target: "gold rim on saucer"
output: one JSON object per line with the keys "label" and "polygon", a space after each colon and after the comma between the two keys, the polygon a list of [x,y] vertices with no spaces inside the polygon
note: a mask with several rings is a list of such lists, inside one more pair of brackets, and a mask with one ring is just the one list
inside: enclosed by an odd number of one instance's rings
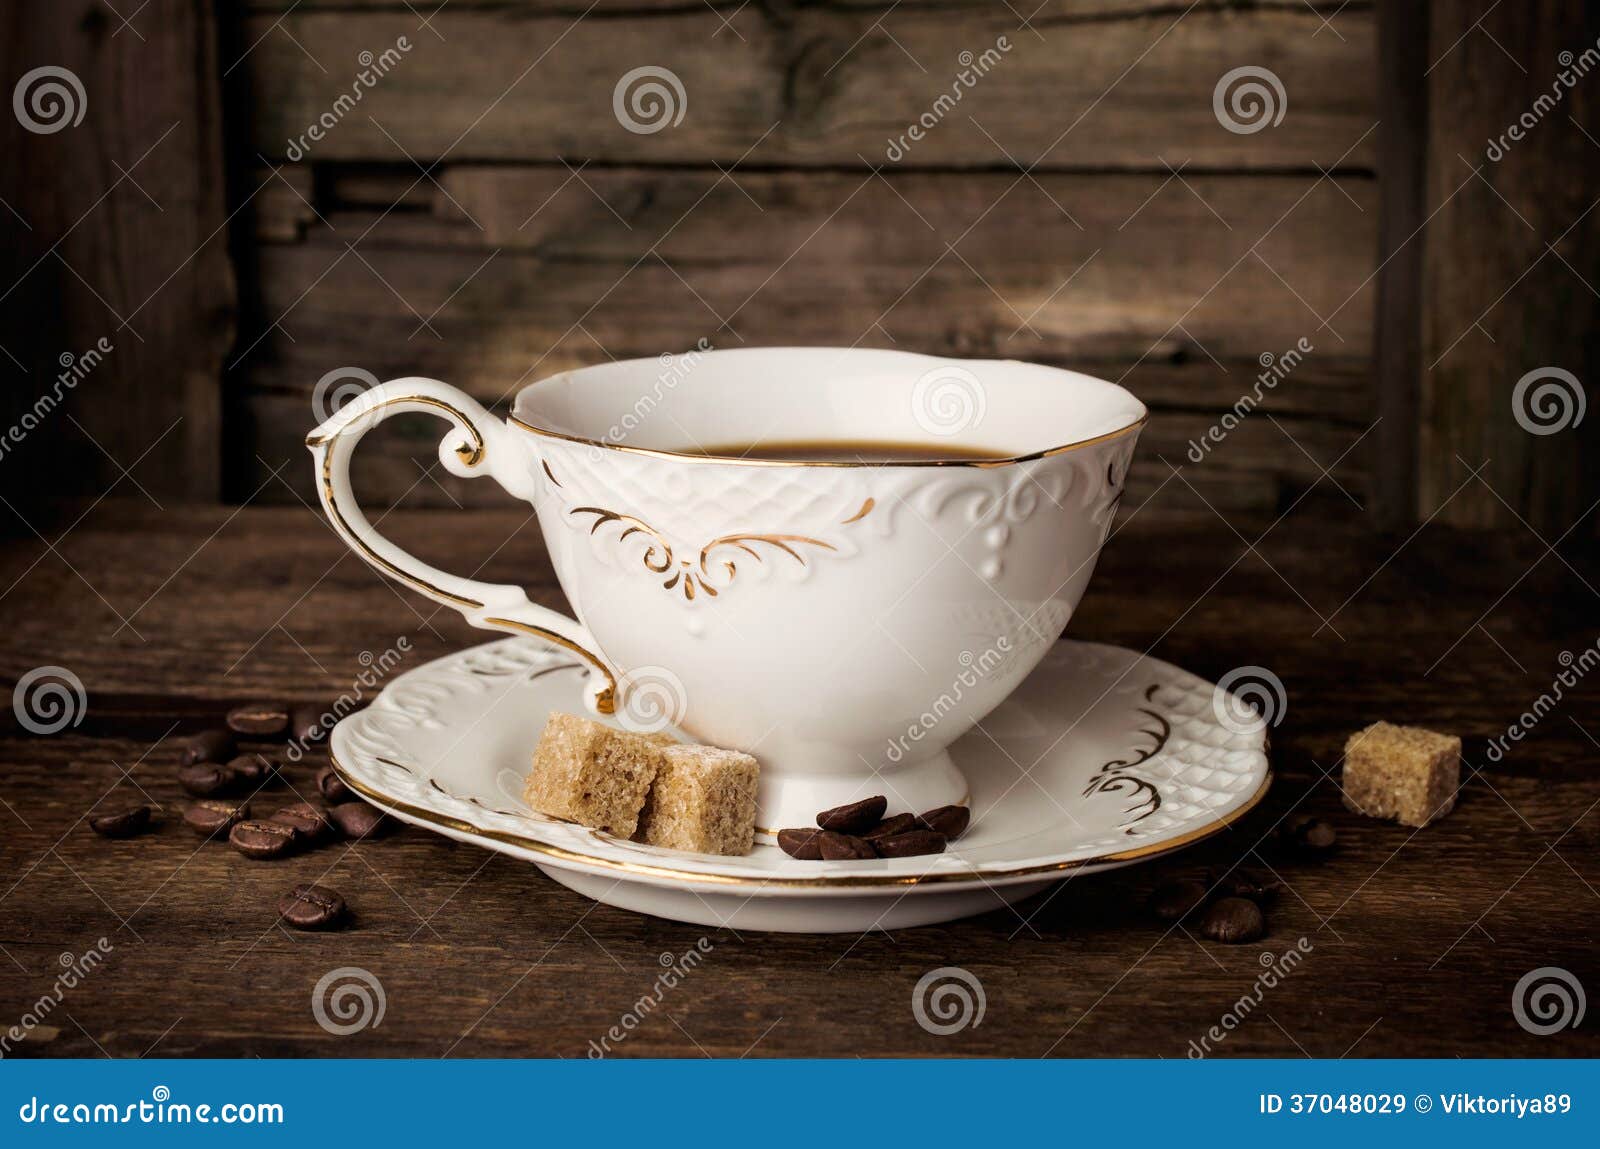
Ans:
{"label": "gold rim on saucer", "polygon": [[337,775],[346,785],[380,808],[462,833],[508,844],[559,860],[631,875],[737,887],[826,887],[839,889],[930,885],[960,882],[981,882],[1063,872],[1090,866],[1150,859],[1176,851],[1218,833],[1251,811],[1263,800],[1274,778],[1269,759],[1258,789],[1240,806],[1216,819],[1176,837],[1134,849],[1110,852],[1086,858],[1006,869],[986,869],[975,864],[968,872],[898,875],[848,875],[820,877],[750,877],[691,871],[660,864],[627,862],[567,849],[514,833],[483,828],[450,816],[396,800],[355,779],[330,751],[330,760]]}

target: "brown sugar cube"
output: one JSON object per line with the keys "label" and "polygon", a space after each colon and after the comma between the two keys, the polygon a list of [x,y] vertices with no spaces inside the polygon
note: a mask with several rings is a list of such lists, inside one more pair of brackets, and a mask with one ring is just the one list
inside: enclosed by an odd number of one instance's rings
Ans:
{"label": "brown sugar cube", "polygon": [[616,730],[580,716],[554,711],[546,722],[523,794],[531,809],[625,838],[634,835],[647,794],[660,766],[662,746],[672,743],[666,735],[642,735]]}
{"label": "brown sugar cube", "polygon": [[759,763],[749,754],[701,745],[670,745],[661,751],[661,764],[640,817],[636,840],[654,846],[719,855],[744,855],[753,848]]}
{"label": "brown sugar cube", "polygon": [[1343,773],[1343,802],[1350,810],[1373,817],[1390,819],[1419,828],[1453,810],[1459,779],[1461,739],[1418,728],[1378,722],[1352,735],[1346,743]]}

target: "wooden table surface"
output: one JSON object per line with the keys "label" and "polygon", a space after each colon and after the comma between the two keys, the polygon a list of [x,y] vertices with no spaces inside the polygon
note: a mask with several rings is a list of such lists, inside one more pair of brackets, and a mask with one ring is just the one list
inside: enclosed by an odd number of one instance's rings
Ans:
{"label": "wooden table surface", "polygon": [[[681,954],[706,937],[710,953],[615,1049],[619,1055],[830,1055],[1181,1056],[1255,987],[1263,954],[1310,946],[1302,962],[1213,1047],[1220,1055],[1600,1055],[1596,1019],[1548,1037],[1527,1033],[1512,1015],[1513,986],[1532,969],[1558,966],[1598,993],[1600,682],[1582,681],[1498,764],[1486,760],[1486,743],[1548,692],[1564,658],[1596,644],[1597,564],[1556,554],[1530,532],[1476,537],[1429,526],[1407,541],[1297,511],[1262,537],[1210,515],[1135,515],[1115,536],[1070,632],[1151,652],[1213,679],[1240,665],[1267,666],[1287,684],[1288,711],[1274,734],[1275,787],[1261,807],[1221,836],[1160,862],[1067,881],[1017,907],[958,923],[862,936],[791,936],[704,930],[589,903],[524,864],[409,827],[387,839],[263,864],[195,839],[176,819],[185,799],[173,778],[179,738],[251,698],[322,701],[350,688],[362,656],[409,636],[411,665],[486,637],[382,580],[348,553],[309,509],[166,508],[114,499],[25,525],[11,515],[0,570],[0,675],[9,685],[41,664],[71,669],[88,691],[82,723],[46,737],[23,732],[13,716],[0,740],[0,1025],[12,1025],[51,992],[63,962],[104,940],[111,952],[55,1005],[11,1055],[581,1056],[653,987],[663,954]],[[1421,832],[1345,813],[1334,784],[1344,737],[1378,717],[1422,724],[1466,738],[1464,784],[1456,812]],[[405,547],[495,580],[526,578],[539,601],[561,603],[535,529],[521,512],[395,512],[384,526]],[[1152,919],[1144,900],[1163,880],[1240,862],[1275,869],[1285,885],[1260,943],[1223,947]],[[926,971],[956,965],[979,977],[987,1000],[982,1024],[945,1037],[925,1032],[911,1014],[912,988]],[[386,991],[382,1024],[335,1037],[312,1017],[313,986],[331,969],[371,970]],[[275,925],[277,894],[329,867],[355,918],[341,933],[295,934]],[[1340,845],[1326,861],[1284,859],[1265,839],[1291,810],[1332,820]],[[142,802],[145,793],[168,812],[159,830],[123,843],[96,838],[83,820],[93,806]],[[310,766],[290,776],[305,791]]]}

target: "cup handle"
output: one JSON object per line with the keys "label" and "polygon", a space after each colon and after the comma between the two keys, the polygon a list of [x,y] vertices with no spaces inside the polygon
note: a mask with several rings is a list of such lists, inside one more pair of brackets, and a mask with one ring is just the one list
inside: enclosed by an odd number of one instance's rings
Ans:
{"label": "cup handle", "polygon": [[485,582],[450,574],[409,555],[379,534],[356,504],[349,477],[349,464],[360,437],[391,415],[406,412],[432,413],[450,422],[452,429],[440,443],[439,458],[448,472],[464,478],[490,474],[513,496],[530,499],[533,485],[526,467],[519,466],[520,444],[508,441],[509,430],[466,393],[439,381],[410,376],[376,385],[346,404],[306,437],[313,456],[322,506],[337,533],[367,564],[439,603],[455,608],[475,627],[537,636],[572,651],[594,668],[584,694],[591,709],[602,714],[614,713],[617,678],[600,654],[594,636],[577,620],[531,602],[520,586]]}

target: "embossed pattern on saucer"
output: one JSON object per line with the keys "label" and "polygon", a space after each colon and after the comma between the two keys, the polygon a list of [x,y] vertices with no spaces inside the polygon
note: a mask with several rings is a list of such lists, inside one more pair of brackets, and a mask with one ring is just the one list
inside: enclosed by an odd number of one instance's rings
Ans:
{"label": "embossed pattern on saucer", "polygon": [[848,863],[798,862],[763,842],[746,857],[712,857],[643,846],[532,813],[519,795],[544,718],[553,708],[580,712],[586,669],[572,655],[529,639],[511,638],[446,656],[394,678],[367,709],[342,719],[330,738],[335,764],[347,785],[404,820],[532,861],[552,877],[603,901],[680,920],[757,929],[834,931],[948,920],[1011,903],[1074,871],[1111,868],[1166,853],[1215,833],[1262,799],[1270,782],[1265,730],[1239,732],[1218,722],[1212,684],[1167,663],[1121,648],[1068,640],[1060,642],[1014,694],[951,750],[972,785],[973,826],[943,855]]}

